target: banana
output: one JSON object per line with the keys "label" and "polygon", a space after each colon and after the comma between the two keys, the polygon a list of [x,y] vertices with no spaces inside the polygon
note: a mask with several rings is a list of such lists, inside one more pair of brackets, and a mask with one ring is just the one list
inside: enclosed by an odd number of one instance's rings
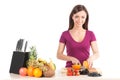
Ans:
{"label": "banana", "polygon": [[41,63],[46,64],[47,62],[48,61],[41,59],[43,58],[38,58],[38,62]]}
{"label": "banana", "polygon": [[52,61],[52,59],[50,59],[50,62],[48,64],[51,69],[55,71],[56,70],[56,66],[55,65]]}

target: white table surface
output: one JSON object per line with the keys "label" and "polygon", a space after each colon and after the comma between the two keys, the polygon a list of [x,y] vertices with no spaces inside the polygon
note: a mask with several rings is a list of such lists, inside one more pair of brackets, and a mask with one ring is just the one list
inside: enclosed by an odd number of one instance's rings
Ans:
{"label": "white table surface", "polygon": [[117,74],[115,70],[115,72],[107,72],[109,71],[105,72],[106,71],[102,72],[102,76],[100,77],[90,77],[86,75],[74,76],[66,76],[65,74],[61,74],[61,72],[60,71],[56,71],[56,72],[55,76],[54,76],[50,78],[46,78],[44,77],[38,78],[26,76],[25,77],[23,76],[17,75],[19,74],[7,73],[9,74],[3,77],[1,78],[3,79],[0,79],[1,80],[120,80],[120,73],[118,72]]}

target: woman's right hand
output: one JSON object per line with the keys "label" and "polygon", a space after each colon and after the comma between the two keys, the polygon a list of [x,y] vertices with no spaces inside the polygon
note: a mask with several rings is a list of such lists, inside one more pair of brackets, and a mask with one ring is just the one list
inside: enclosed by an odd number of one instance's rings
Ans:
{"label": "woman's right hand", "polygon": [[71,57],[71,60],[73,64],[81,64],[77,58],[73,57]]}

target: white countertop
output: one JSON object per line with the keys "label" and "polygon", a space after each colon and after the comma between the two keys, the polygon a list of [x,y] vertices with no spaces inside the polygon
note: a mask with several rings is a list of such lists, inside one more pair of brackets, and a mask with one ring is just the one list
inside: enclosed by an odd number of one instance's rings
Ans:
{"label": "white countertop", "polygon": [[118,73],[114,74],[114,72],[109,73],[111,72],[109,72],[105,73],[107,72],[103,72],[101,77],[90,77],[86,75],[74,76],[67,76],[64,74],[62,74],[58,71],[56,71],[56,72],[55,76],[54,76],[50,78],[43,77],[39,78],[32,77],[26,76],[24,77],[17,74],[9,73],[7,73],[9,74],[1,79],[2,80],[34,80],[32,79],[37,80],[120,80],[120,74]]}

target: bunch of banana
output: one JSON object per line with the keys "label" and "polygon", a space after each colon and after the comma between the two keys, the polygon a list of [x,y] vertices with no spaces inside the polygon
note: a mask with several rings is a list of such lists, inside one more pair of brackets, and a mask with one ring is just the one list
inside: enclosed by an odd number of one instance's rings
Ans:
{"label": "bunch of banana", "polygon": [[47,64],[47,61],[41,58],[38,58],[38,62],[40,63]]}
{"label": "bunch of banana", "polygon": [[52,59],[50,59],[50,63],[49,61],[48,65],[51,69],[55,71],[56,70],[56,66],[52,61]]}
{"label": "bunch of banana", "polygon": [[53,62],[52,61],[51,59],[50,62],[48,62],[45,60],[41,58],[38,58],[39,68],[42,69],[43,73],[43,76],[47,77],[51,77],[55,75],[55,66]]}
{"label": "bunch of banana", "polygon": [[41,58],[39,58],[37,59],[38,65],[38,67],[43,70],[44,70],[44,66],[48,63],[46,61]]}

